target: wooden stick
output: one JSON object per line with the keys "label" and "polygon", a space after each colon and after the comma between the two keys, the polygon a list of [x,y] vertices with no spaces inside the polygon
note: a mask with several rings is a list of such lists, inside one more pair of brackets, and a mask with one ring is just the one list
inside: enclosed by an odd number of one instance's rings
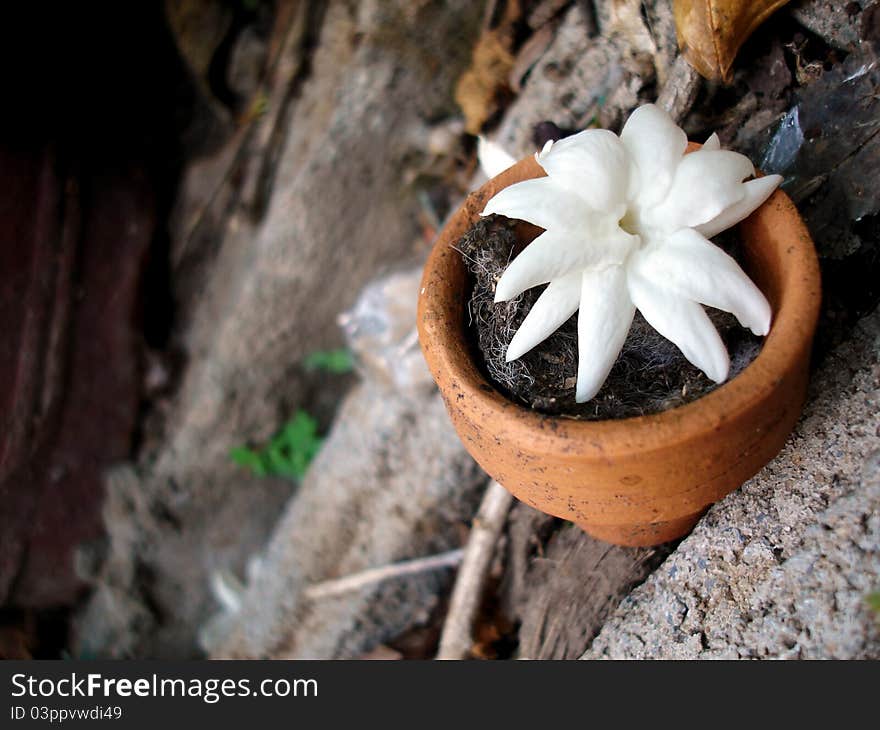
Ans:
{"label": "wooden stick", "polygon": [[304,596],[310,600],[316,600],[352,592],[389,579],[443,568],[454,567],[461,563],[464,553],[464,549],[457,549],[428,557],[410,560],[367,570],[340,578],[317,583],[305,589]]}
{"label": "wooden stick", "polygon": [[657,105],[666,110],[677,124],[681,123],[695,102],[702,84],[702,79],[696,70],[685,60],[684,56],[679,55],[673,64],[667,79],[657,99]]}
{"label": "wooden stick", "polygon": [[504,525],[514,497],[493,479],[488,486],[474,521],[450,601],[450,606],[442,632],[437,659],[463,659],[468,657],[473,644],[472,631],[482,597],[485,580],[488,574],[497,541]]}

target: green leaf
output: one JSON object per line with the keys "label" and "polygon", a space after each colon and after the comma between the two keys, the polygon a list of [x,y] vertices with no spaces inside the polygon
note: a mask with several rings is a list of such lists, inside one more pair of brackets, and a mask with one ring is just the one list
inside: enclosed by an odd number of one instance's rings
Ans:
{"label": "green leaf", "polygon": [[269,475],[300,479],[304,476],[309,465],[320,449],[323,440],[318,434],[317,422],[307,412],[299,410],[269,442],[260,451],[241,446],[233,448],[230,452],[230,458],[236,463],[251,470],[255,475],[262,476]]}
{"label": "green leaf", "polygon": [[876,614],[878,619],[880,619],[880,591],[874,591],[866,596],[865,600],[869,608]]}
{"label": "green leaf", "polygon": [[306,356],[303,361],[303,367],[308,371],[322,371],[334,374],[343,374],[351,371],[354,366],[354,358],[351,352],[347,348],[334,349],[336,350],[318,351],[314,352]]}
{"label": "green leaf", "polygon": [[237,464],[251,469],[255,469],[261,465],[261,459],[259,454],[248,448],[243,446],[239,446],[231,449],[229,455],[230,459]]}

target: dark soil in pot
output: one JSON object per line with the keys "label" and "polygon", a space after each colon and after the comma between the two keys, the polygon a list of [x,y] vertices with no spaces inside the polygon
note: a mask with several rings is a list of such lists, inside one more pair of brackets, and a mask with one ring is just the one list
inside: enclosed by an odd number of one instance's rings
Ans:
{"label": "dark soil in pot", "polygon": [[[510,363],[505,362],[506,347],[545,287],[534,287],[509,302],[494,304],[495,284],[511,261],[523,247],[513,229],[514,222],[501,216],[491,216],[478,221],[457,243],[471,275],[472,286],[469,304],[469,331],[486,375],[499,390],[515,401],[549,415],[571,417],[586,420],[616,419],[657,413],[695,400],[719,386],[687,361],[675,345],[661,336],[637,313],[623,349],[603,388],[591,401],[581,404],[574,402],[578,355],[577,344],[577,313],[542,343],[521,358]],[[762,339],[740,326],[732,315],[717,310],[707,309],[731,356],[730,378],[734,377],[753,361],[760,350]],[[717,240],[728,253],[742,264],[734,231]]]}

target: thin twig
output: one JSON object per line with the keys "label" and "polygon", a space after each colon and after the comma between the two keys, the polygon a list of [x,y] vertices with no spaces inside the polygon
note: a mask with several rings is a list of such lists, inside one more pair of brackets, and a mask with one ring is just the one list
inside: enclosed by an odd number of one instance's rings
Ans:
{"label": "thin twig", "polygon": [[443,568],[454,567],[462,562],[464,550],[456,549],[429,557],[405,561],[367,570],[340,578],[317,583],[305,589],[304,595],[307,599],[316,600],[352,592],[385,580]]}
{"label": "thin twig", "polygon": [[496,545],[513,500],[511,494],[493,479],[488,486],[474,521],[450,601],[450,605],[441,637],[437,659],[465,659],[473,646],[472,631],[483,593],[483,588],[491,563]]}

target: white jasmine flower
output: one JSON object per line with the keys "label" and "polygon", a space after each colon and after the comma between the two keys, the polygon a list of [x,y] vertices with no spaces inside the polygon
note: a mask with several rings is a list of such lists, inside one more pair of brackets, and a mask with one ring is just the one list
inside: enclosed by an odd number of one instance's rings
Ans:
{"label": "white jasmine flower", "polygon": [[701,304],[728,311],[758,336],[769,332],[771,313],[766,299],[731,257],[707,239],[746,218],[767,199],[783,179],[775,174],[743,182],[755,173],[752,163],[741,154],[721,149],[716,134],[699,150],[685,156],[687,137],[665,112],[651,104],[634,111],[619,136],[605,130],[588,130],[548,145],[535,157],[549,176],[516,183],[500,191],[487,204],[482,215],[499,214],[529,222],[545,229],[508,267],[496,286],[495,302],[508,301],[531,287],[548,284],[508,346],[507,361],[515,360],[543,341],[578,310],[578,366],[576,400],[583,403],[594,397],[604,383],[624,343],[636,309],[662,335],[672,341],[688,360],[716,382],[723,382],[729,374],[729,354]]}

